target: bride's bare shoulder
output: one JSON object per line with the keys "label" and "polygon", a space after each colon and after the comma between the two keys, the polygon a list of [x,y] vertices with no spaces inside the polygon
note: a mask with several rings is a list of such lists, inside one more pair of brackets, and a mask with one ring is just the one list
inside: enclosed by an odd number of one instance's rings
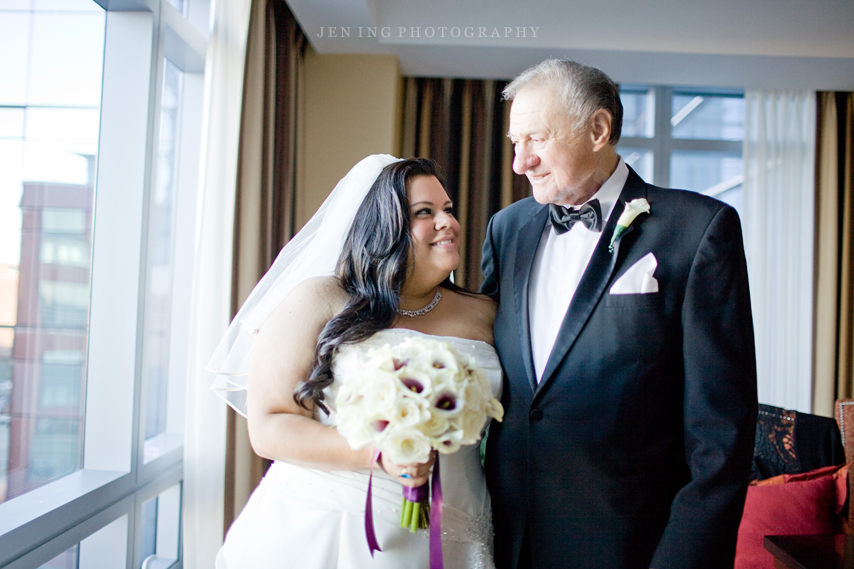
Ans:
{"label": "bride's bare shoulder", "polygon": [[321,328],[334,316],[342,310],[347,301],[348,296],[342,287],[339,280],[332,276],[321,276],[307,279],[298,284],[287,296],[270,315],[263,325],[267,328],[285,326],[293,327],[295,323],[302,329]]}
{"label": "bride's bare shoulder", "polygon": [[482,294],[454,292],[454,296],[458,305],[466,314],[477,317],[478,319],[491,326],[494,321],[497,310],[497,303],[487,296]]}
{"label": "bride's bare shoulder", "polygon": [[294,292],[305,297],[308,301],[322,302],[341,303],[346,302],[347,294],[343,288],[339,279],[333,276],[321,276],[307,279],[301,282],[298,286],[294,288]]}
{"label": "bride's bare shoulder", "polygon": [[459,330],[455,335],[484,341],[493,344],[493,325],[498,305],[486,295],[451,291],[450,299],[453,301],[449,304],[447,312],[454,328]]}

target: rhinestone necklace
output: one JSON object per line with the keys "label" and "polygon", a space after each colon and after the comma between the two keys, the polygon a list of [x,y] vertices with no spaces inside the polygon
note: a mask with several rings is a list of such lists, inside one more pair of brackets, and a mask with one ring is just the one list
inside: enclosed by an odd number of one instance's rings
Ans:
{"label": "rhinestone necklace", "polygon": [[412,318],[429,313],[431,311],[437,306],[442,297],[442,296],[438,288],[437,289],[436,294],[430,303],[426,306],[420,309],[416,310],[406,310],[398,308],[398,314]]}

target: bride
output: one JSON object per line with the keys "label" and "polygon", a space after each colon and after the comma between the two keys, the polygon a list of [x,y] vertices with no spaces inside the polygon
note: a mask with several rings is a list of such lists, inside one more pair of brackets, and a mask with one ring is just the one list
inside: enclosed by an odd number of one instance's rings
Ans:
{"label": "bride", "polygon": [[446,569],[493,568],[491,510],[477,445],[466,446],[436,463],[395,464],[382,455],[373,470],[373,520],[381,550],[371,558],[365,535],[365,500],[374,449],[353,450],[333,426],[335,415],[323,391],[356,371],[336,362],[336,354],[354,347],[393,345],[411,336],[439,336],[460,352],[475,357],[480,368],[487,371],[495,397],[500,397],[501,373],[491,334],[496,308],[490,299],[461,290],[450,282],[449,275],[460,263],[460,227],[434,161],[423,159],[398,160],[386,155],[368,157],[351,170],[304,229],[289,243],[241,309],[208,367],[218,376],[214,386],[238,411],[247,413],[250,440],[256,453],[275,461],[230,530],[217,557],[217,569],[314,568],[426,568],[430,565],[428,531],[400,529],[401,486],[419,486],[427,482],[432,468],[440,468],[443,489],[442,550]]}

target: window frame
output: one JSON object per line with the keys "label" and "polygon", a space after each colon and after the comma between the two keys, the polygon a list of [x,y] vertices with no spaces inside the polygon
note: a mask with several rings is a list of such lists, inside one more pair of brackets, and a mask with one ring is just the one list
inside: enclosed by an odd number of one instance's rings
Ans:
{"label": "window frame", "polygon": [[674,93],[702,96],[744,96],[744,89],[733,89],[697,87],[649,86],[621,84],[621,91],[632,92],[652,92],[654,99],[654,135],[650,137],[636,137],[622,136],[617,145],[653,151],[653,179],[646,181],[660,187],[670,188],[670,163],[672,154],[676,151],[693,151],[708,152],[717,151],[743,153],[743,141],[673,138],[671,121],[672,113],[672,100]]}
{"label": "window frame", "polygon": [[[183,444],[144,464],[144,379],[141,375],[141,344],[149,196],[156,162],[164,57],[168,57],[189,77],[192,88],[182,96],[187,113],[182,113],[178,190],[175,259],[190,265],[173,277],[173,295],[184,300],[191,290],[201,132],[205,58],[210,32],[210,0],[187,0],[186,17],[165,0],[93,0],[106,10],[105,46],[92,251],[83,469],[0,504],[0,566],[12,568],[39,566],[119,520],[126,520],[110,529],[124,528],[126,539],[102,539],[98,542],[126,560],[126,567],[135,567],[140,544],[139,519],[141,504],[183,481]],[[169,341],[186,352],[189,313],[186,309],[181,315],[171,314],[173,322],[183,320],[182,331]],[[182,567],[182,536],[178,533],[178,559],[171,566]],[[169,369],[186,372],[186,361]],[[81,569],[86,568],[81,552]]]}

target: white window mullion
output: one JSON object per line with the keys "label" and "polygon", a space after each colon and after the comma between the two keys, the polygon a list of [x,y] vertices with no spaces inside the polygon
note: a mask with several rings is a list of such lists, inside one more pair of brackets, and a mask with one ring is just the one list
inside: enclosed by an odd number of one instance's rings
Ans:
{"label": "white window mullion", "polygon": [[142,242],[142,228],[148,158],[150,72],[154,29],[153,14],[144,12],[108,12],[100,148],[94,230],[92,292],[85,439],[84,468],[101,470],[130,471],[132,467],[136,387],[138,312]]}
{"label": "white window mullion", "polygon": [[670,187],[670,162],[672,149],[671,144],[671,137],[672,95],[673,89],[669,87],[659,86],[654,88],[656,109],[655,116],[655,129],[656,135],[655,139],[658,145],[655,152],[654,184],[661,187]]}

